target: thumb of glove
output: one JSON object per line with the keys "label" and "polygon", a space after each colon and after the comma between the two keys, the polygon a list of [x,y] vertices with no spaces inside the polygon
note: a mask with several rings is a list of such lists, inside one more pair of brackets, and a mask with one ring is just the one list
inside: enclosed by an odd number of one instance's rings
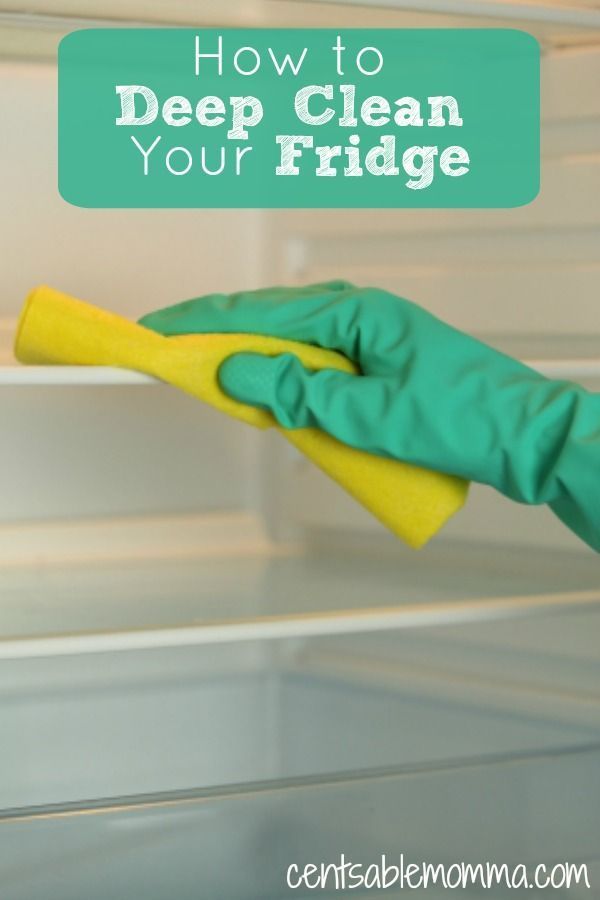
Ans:
{"label": "thumb of glove", "polygon": [[271,412],[279,424],[285,428],[297,428],[306,427],[312,423],[307,401],[309,379],[315,374],[306,369],[294,354],[284,354],[274,357],[253,353],[239,353],[228,358],[219,368],[218,377],[221,388],[236,401],[256,406]]}

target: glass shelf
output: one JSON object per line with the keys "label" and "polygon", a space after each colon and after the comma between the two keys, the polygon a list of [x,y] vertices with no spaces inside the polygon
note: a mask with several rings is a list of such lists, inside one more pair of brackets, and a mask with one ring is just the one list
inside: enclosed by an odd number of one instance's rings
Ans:
{"label": "glass shelf", "polygon": [[[268,783],[245,790],[196,792],[143,798],[122,797],[102,805],[82,804],[1,817],[0,871],[6,900],[43,896],[47,900],[103,900],[108,896],[161,900],[167,896],[180,898],[221,897],[231,900],[280,900],[287,895],[306,900],[315,893],[285,888],[287,866],[339,862],[342,856],[365,867],[386,855],[388,863],[398,863],[401,853],[408,862],[451,865],[460,861],[526,866],[530,875],[537,864],[586,863],[591,891],[580,885],[572,893],[598,900],[600,867],[597,838],[600,828],[600,806],[597,784],[600,748],[591,748],[539,756],[509,756],[391,770],[378,774],[282,783]],[[509,897],[515,893],[495,887],[486,891],[469,888],[470,897]],[[432,887],[426,893],[435,900],[447,896],[444,888]],[[406,891],[391,889],[385,895],[400,900]],[[359,900],[368,894],[351,891]]]}
{"label": "glass shelf", "polygon": [[308,778],[316,780],[392,768],[419,768],[501,758],[505,762],[520,754],[562,754],[600,741],[599,691],[600,671],[596,639],[600,610],[597,605],[584,611],[569,607],[549,611],[543,618],[472,622],[416,629],[262,640],[259,628],[253,641],[144,649],[132,647],[105,652],[21,659],[0,659],[3,742],[0,778],[0,821],[4,810],[83,802],[155,793],[232,788]]}
{"label": "glass shelf", "polygon": [[3,900],[105,900],[105,896],[157,898],[223,897],[229,900],[283,900],[282,882],[287,864],[338,860],[341,852],[365,863],[404,853],[408,861],[521,863],[586,862],[594,890],[584,896],[598,900],[600,809],[600,664],[597,641],[600,606],[597,559],[566,553],[524,552],[433,546],[425,557],[407,551],[384,554],[287,550],[191,560],[0,568],[2,763],[0,770],[0,880]]}
{"label": "glass shelf", "polygon": [[11,566],[0,568],[0,658],[69,654],[280,638],[325,634],[349,634],[541,615],[565,608],[572,610],[600,607],[600,588],[596,557],[573,553],[515,552],[513,548],[488,550],[441,543],[428,549],[427,566],[421,555],[398,547],[384,553],[280,549],[182,560],[108,561],[99,563]]}

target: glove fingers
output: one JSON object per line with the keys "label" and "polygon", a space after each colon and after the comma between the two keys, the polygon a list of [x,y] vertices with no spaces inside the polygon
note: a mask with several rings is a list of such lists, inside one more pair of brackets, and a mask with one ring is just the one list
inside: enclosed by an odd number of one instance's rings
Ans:
{"label": "glove fingers", "polygon": [[219,380],[223,390],[238,401],[258,406],[271,412],[279,424],[285,428],[317,427],[349,445],[383,455],[389,455],[389,449],[382,438],[381,427],[398,388],[385,380],[350,374],[331,369],[308,371],[294,354],[285,354],[275,357],[267,357],[259,354],[241,353],[231,357],[222,364],[219,371]]}

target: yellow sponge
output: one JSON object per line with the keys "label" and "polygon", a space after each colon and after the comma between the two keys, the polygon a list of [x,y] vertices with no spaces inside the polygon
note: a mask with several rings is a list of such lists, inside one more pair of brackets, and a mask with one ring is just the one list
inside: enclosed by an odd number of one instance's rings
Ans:
{"label": "yellow sponge", "polygon": [[[220,364],[233,353],[247,351],[272,355],[294,352],[308,368],[318,369],[326,367],[355,372],[355,366],[343,355],[306,344],[263,336],[240,334],[185,335],[166,338],[125,319],[42,285],[31,292],[22,311],[15,342],[15,356],[24,364],[98,365],[128,368],[155,376],[233,416],[258,427],[278,426],[270,414],[230,399],[220,388],[217,375]],[[420,547],[464,504],[468,488],[467,483],[461,479],[375,456],[346,446],[318,429],[281,430],[286,438],[344,488],[394,533],[412,547]]]}

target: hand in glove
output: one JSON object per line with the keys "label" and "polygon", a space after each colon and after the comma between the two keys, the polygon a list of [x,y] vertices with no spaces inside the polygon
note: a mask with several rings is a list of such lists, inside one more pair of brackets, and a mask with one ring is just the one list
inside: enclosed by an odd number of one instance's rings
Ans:
{"label": "hand in glove", "polygon": [[358,364],[363,375],[357,376],[333,370],[307,371],[291,353],[272,358],[256,354],[236,354],[223,363],[218,376],[223,389],[237,400],[265,408],[286,428],[318,427],[353,447],[493,486],[508,497],[527,504],[549,504],[558,517],[592,547],[600,551],[600,396],[569,382],[549,380],[519,362],[452,328],[411,302],[375,288],[358,288],[341,281],[296,288],[276,288],[226,295],[216,294],[190,300],[145,316],[140,323],[164,335],[213,332],[255,333],[297,340],[340,351]]}

